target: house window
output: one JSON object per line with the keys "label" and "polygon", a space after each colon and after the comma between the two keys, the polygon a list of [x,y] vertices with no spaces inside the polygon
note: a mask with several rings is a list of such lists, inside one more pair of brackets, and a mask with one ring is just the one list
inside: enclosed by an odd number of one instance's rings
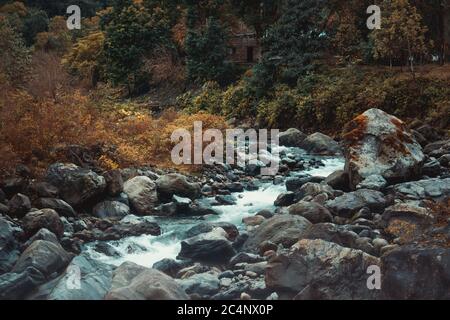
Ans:
{"label": "house window", "polygon": [[250,62],[254,62],[254,47],[247,47],[247,62],[252,63]]}

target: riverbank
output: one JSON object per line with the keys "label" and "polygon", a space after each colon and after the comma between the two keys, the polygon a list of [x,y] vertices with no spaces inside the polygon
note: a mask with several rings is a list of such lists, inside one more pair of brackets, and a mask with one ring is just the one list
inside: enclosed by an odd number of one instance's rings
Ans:
{"label": "riverbank", "polygon": [[[412,131],[400,120],[376,109],[370,109],[349,124],[340,143],[318,133],[307,136],[294,129],[281,133],[280,173],[273,177],[261,177],[258,166],[247,166],[244,170],[226,165],[206,166],[201,175],[188,176],[154,168],[135,168],[100,172],[70,164],[55,163],[49,167],[43,181],[32,180],[26,167],[18,167],[16,176],[3,179],[0,195],[1,219],[0,294],[2,299],[349,299],[411,298],[448,299],[448,280],[445,275],[450,255],[450,218],[447,201],[450,196],[450,142],[427,126],[417,127]],[[372,265],[381,269],[381,291],[367,287],[368,269]]]}

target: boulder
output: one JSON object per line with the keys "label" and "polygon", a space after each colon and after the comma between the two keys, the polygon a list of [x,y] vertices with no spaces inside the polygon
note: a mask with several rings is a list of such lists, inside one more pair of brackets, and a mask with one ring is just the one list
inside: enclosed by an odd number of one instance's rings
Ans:
{"label": "boulder", "polygon": [[57,244],[59,244],[59,242],[58,238],[54,233],[44,227],[37,232],[30,238],[27,241],[23,246],[25,248],[29,246],[34,242],[38,240],[43,240]]}
{"label": "boulder", "polygon": [[261,244],[265,241],[269,241],[276,245],[282,245],[285,247],[289,247],[303,237],[303,235],[308,228],[312,225],[306,218],[287,214],[280,214],[266,220],[254,230],[244,244],[242,249],[246,252],[258,253]]}
{"label": "boulder", "polygon": [[300,201],[288,207],[289,214],[294,215],[301,216],[307,219],[312,223],[331,222],[333,217],[327,208],[318,203],[314,202]]}
{"label": "boulder", "polygon": [[19,257],[20,254],[19,249],[19,245],[15,237],[13,228],[10,223],[4,218],[0,217],[0,274],[7,272],[11,269]]}
{"label": "boulder", "polygon": [[61,198],[72,206],[80,206],[100,195],[104,190],[106,186],[105,179],[91,170],[78,167],[74,164],[55,163],[50,166],[47,172],[46,179],[47,182],[55,186],[59,189]]}
{"label": "boulder", "polygon": [[212,231],[216,228],[222,228],[227,234],[228,239],[233,241],[239,234],[238,228],[234,224],[226,222],[203,222],[194,226],[187,230],[184,234],[184,238],[190,238],[194,237],[203,233],[207,233]]}
{"label": "boulder", "polygon": [[49,183],[45,182],[39,182],[32,184],[32,189],[37,196],[39,197],[46,198],[56,198],[59,196],[59,192],[58,188]]}
{"label": "boulder", "polygon": [[328,176],[324,181],[327,184],[336,190],[348,191],[349,189],[349,178],[348,173],[343,170],[337,170]]}
{"label": "boulder", "polygon": [[279,133],[279,145],[289,147],[300,147],[302,142],[307,137],[304,133],[299,130],[295,128],[291,128],[283,132]]}
{"label": "boulder", "polygon": [[303,174],[301,175],[287,178],[285,182],[287,191],[295,191],[297,190],[305,184],[309,182],[315,182],[316,177],[307,174]]}
{"label": "boulder", "polygon": [[127,195],[129,199],[131,205],[131,209],[136,213],[140,215],[151,215],[158,202],[158,195],[156,189],[156,183],[149,178],[145,176],[137,176],[125,182],[124,187],[124,191]]}
{"label": "boulder", "polygon": [[174,195],[182,197],[186,197],[192,199],[192,200],[201,197],[201,189],[199,184],[195,183],[190,183],[185,176],[180,174],[172,173],[161,176],[156,182],[158,194],[161,200],[166,201],[170,201]]}
{"label": "boulder", "polygon": [[450,248],[419,248],[412,246],[405,246],[388,252],[381,259],[382,281],[382,299],[405,300],[450,300]]}
{"label": "boulder", "polygon": [[47,280],[52,274],[61,272],[67,266],[72,258],[72,255],[68,253],[58,244],[42,240],[37,240],[30,245],[21,255],[12,270],[12,272],[17,273],[23,272],[29,268],[32,267],[39,271]]}
{"label": "boulder", "polygon": [[55,210],[51,209],[42,209],[40,210],[34,211],[27,214],[22,220],[22,226],[26,234],[29,236],[33,235],[41,229],[45,228],[49,230],[55,234],[59,238],[63,236],[64,232],[64,226],[58,214]]}
{"label": "boulder", "polygon": [[61,276],[49,283],[40,286],[28,299],[49,300],[102,300],[111,287],[112,273],[112,266],[106,264],[98,261],[90,257],[86,254],[81,254],[73,259]]}
{"label": "boulder", "polygon": [[99,218],[115,218],[120,219],[130,214],[130,209],[127,205],[117,201],[103,201],[105,202],[98,203],[93,209],[93,215]]}
{"label": "boulder", "polygon": [[178,255],[177,259],[187,259],[200,262],[215,264],[224,264],[228,262],[231,257],[236,254],[231,242],[227,238],[227,234],[223,228],[215,228],[214,230],[207,233],[203,233],[194,237],[185,240],[181,242],[181,249]]}
{"label": "boulder", "polygon": [[124,187],[124,183],[121,172],[118,170],[110,170],[105,173],[104,176],[106,183],[106,190],[109,196],[113,196],[112,197],[120,195],[123,191]]}
{"label": "boulder", "polygon": [[182,261],[166,258],[163,259],[154,263],[152,267],[154,269],[156,269],[174,278],[178,273],[178,272],[184,268],[188,267],[193,263],[189,261]]}
{"label": "boulder", "polygon": [[151,269],[139,266],[131,262],[125,262],[116,269],[113,273],[112,287],[104,299],[111,300],[187,300],[188,297],[181,286],[176,281],[165,274],[155,269]]}
{"label": "boulder", "polygon": [[220,288],[220,281],[217,275],[209,273],[203,273],[199,274],[196,274],[187,278],[183,279],[177,281],[181,286],[186,293],[190,295],[195,295],[202,299],[206,299],[219,292]]}
{"label": "boulder", "polygon": [[291,191],[290,191],[283,193],[279,194],[274,203],[275,206],[288,206],[294,203],[295,193]]}
{"label": "boulder", "polygon": [[318,132],[308,136],[301,142],[300,147],[309,153],[313,154],[322,155],[333,156],[342,154],[341,148],[337,142],[328,136]]}
{"label": "boulder", "polygon": [[344,194],[332,200],[328,200],[325,205],[333,213],[342,217],[350,218],[361,209],[364,207],[366,207],[373,211],[378,213],[383,211],[383,209],[388,205],[388,201],[381,192],[373,190],[365,189],[359,189],[359,190],[352,192]]}
{"label": "boulder", "polygon": [[31,203],[29,198],[25,195],[18,193],[8,202],[9,211],[9,215],[14,218],[21,218],[30,211],[31,207]]}
{"label": "boulder", "polygon": [[443,199],[446,197],[450,196],[450,178],[440,179],[435,178],[431,179],[426,179],[418,181],[402,183],[393,186],[393,192],[397,198],[403,199],[407,199],[418,200],[432,198],[430,199],[439,200]]}
{"label": "boulder", "polygon": [[377,290],[369,290],[366,283],[368,277],[367,270],[370,265],[380,265],[379,259],[361,251],[342,247],[336,244],[322,240],[311,240],[305,239],[299,241],[288,250],[283,250],[269,261],[266,273],[266,286],[270,289],[299,299],[374,299],[377,295]]}
{"label": "boulder", "polygon": [[36,269],[32,267],[18,273],[6,273],[0,276],[0,300],[13,300],[24,299],[29,293],[46,280],[44,276]]}
{"label": "boulder", "polygon": [[40,198],[37,202],[37,207],[40,209],[52,209],[56,211],[60,216],[69,217],[76,217],[77,215],[73,208],[68,203],[63,200],[54,198]]}
{"label": "boulder", "polygon": [[359,183],[356,187],[356,189],[368,189],[375,190],[379,191],[384,189],[388,184],[388,182],[380,175],[378,175],[374,174],[376,175],[371,175],[367,177]]}
{"label": "boulder", "polygon": [[419,175],[424,156],[420,144],[415,141],[412,135],[405,126],[404,122],[393,116],[379,109],[370,109],[365,112],[354,119],[347,125],[343,137],[343,142],[346,161],[345,166],[345,170],[349,175],[350,185],[353,189],[366,178],[372,175],[380,175],[390,183],[402,181],[414,178]]}
{"label": "boulder", "polygon": [[448,140],[443,140],[428,144],[424,149],[425,153],[432,157],[438,158],[445,154],[450,154],[450,139]]}

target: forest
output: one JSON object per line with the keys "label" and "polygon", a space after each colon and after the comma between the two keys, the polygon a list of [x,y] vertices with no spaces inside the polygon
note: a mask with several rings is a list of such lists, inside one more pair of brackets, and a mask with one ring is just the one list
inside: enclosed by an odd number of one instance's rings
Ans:
{"label": "forest", "polygon": [[[9,170],[21,162],[39,170],[59,156],[69,144],[96,149],[95,160],[106,169],[135,164],[165,164],[170,147],[170,128],[174,126],[189,127],[191,119],[202,118],[209,126],[223,128],[229,123],[254,124],[258,126],[283,129],[295,127],[308,132],[320,130],[337,137],[344,124],[366,109],[378,108],[405,119],[423,119],[442,130],[449,130],[449,52],[450,23],[449,4],[443,0],[380,0],[382,26],[381,30],[369,30],[366,25],[368,16],[366,9],[373,1],[308,0],[300,1],[257,0],[247,1],[220,0],[184,1],[169,0],[79,1],[82,17],[81,30],[69,30],[66,25],[68,1],[28,1],[0,1],[0,83],[1,89],[0,108],[1,170]],[[243,28],[250,33],[258,54],[251,63],[233,60],[230,55],[233,37],[237,37]]]}

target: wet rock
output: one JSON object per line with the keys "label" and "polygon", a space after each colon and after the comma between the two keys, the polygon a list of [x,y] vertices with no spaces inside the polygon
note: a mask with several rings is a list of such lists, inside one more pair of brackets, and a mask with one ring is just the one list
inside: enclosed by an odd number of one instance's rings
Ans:
{"label": "wet rock", "polygon": [[64,230],[64,226],[58,214],[55,210],[51,209],[42,209],[37,211],[29,212],[22,220],[22,226],[25,232],[29,236],[34,235],[38,231],[43,228],[47,229],[54,233],[58,238],[62,237]]}
{"label": "wet rock", "polygon": [[356,189],[368,189],[375,190],[379,191],[384,189],[388,184],[388,182],[380,175],[371,175],[367,177],[356,186]]}
{"label": "wet rock", "polygon": [[222,228],[227,234],[228,239],[233,241],[239,234],[238,228],[234,224],[226,222],[202,222],[192,227],[185,232],[184,235],[185,238],[191,238],[201,234],[210,232],[217,228]]}
{"label": "wet rock", "polygon": [[361,209],[365,206],[374,212],[382,212],[384,208],[388,205],[388,201],[381,192],[373,190],[365,189],[359,189],[359,190],[352,192],[344,194],[332,200],[327,201],[325,206],[338,216],[350,218]]}
{"label": "wet rock", "polygon": [[20,253],[18,249],[19,249],[19,245],[15,237],[13,228],[9,222],[5,218],[0,217],[0,274],[7,272],[11,269],[19,257]]}
{"label": "wet rock", "polygon": [[409,300],[442,300],[450,299],[450,291],[448,290],[450,283],[450,249],[446,248],[416,248],[412,246],[405,246],[391,251],[382,256],[381,260],[382,280],[382,299]]}
{"label": "wet rock", "polygon": [[140,215],[150,215],[154,212],[154,208],[155,208],[158,201],[158,195],[156,189],[156,183],[149,178],[145,176],[137,176],[125,182],[124,187],[124,193],[126,193],[129,199],[132,211]]}
{"label": "wet rock", "polygon": [[29,292],[30,292],[45,281],[45,277],[37,269],[30,267],[22,272],[14,273],[6,273],[0,276],[0,300],[13,300],[24,299]]}
{"label": "wet rock", "polygon": [[264,209],[259,211],[258,211],[256,215],[262,216],[263,217],[267,219],[268,219],[274,216],[274,215],[270,210]]}
{"label": "wet rock", "polygon": [[367,275],[367,268],[372,265],[380,265],[379,259],[361,251],[342,247],[336,244],[322,240],[308,240],[304,239],[292,246],[290,250],[284,250],[270,260],[266,274],[266,286],[270,290],[292,296],[296,295],[296,299],[372,299],[376,297],[377,290],[368,290],[366,285]]}
{"label": "wet rock", "polygon": [[21,218],[30,211],[31,207],[31,203],[29,198],[25,195],[18,193],[8,202],[9,211],[9,215],[14,218]]}
{"label": "wet rock", "polygon": [[289,177],[290,178],[286,179],[286,183],[285,181],[287,191],[295,191],[305,184],[313,181],[314,177],[313,177],[309,175],[299,175],[301,176]]}
{"label": "wet rock", "polygon": [[304,233],[312,224],[305,218],[299,216],[295,216],[287,214],[280,214],[282,215],[277,215],[265,221],[250,234],[249,237],[243,246],[243,251],[248,252],[257,253],[261,244],[265,241],[270,241],[276,245],[280,244],[286,247],[289,247],[300,239],[301,239]]}
{"label": "wet rock", "polygon": [[156,181],[158,194],[159,198],[163,201],[172,199],[172,196],[175,195],[192,199],[196,199],[200,197],[201,193],[200,185],[196,183],[192,183],[188,181],[186,177],[180,174],[173,173],[171,174],[167,174],[162,176]]}
{"label": "wet rock", "polygon": [[130,214],[130,208],[126,205],[120,202],[116,201],[105,201],[96,205],[93,209],[93,215],[99,218],[117,218],[119,219],[124,217]]}
{"label": "wet rock", "polygon": [[299,130],[295,128],[291,128],[279,134],[279,145],[289,147],[300,147],[302,142],[307,137],[304,133]]}
{"label": "wet rock", "polygon": [[251,226],[249,227],[257,226],[264,222],[265,218],[261,216],[257,215],[256,216],[252,216],[243,218],[242,221],[246,226]]}
{"label": "wet rock", "polygon": [[314,202],[300,201],[288,207],[288,214],[301,216],[307,219],[312,223],[331,222],[333,217],[327,208],[318,203]]}
{"label": "wet rock", "polygon": [[103,254],[109,257],[121,257],[120,252],[119,252],[111,245],[106,242],[99,242],[95,244],[94,250]]}
{"label": "wet rock", "polygon": [[107,294],[105,299],[110,300],[187,300],[188,297],[181,286],[176,281],[165,274],[155,269],[151,269],[139,266],[130,262],[125,262],[114,271],[111,290]]}
{"label": "wet rock", "polygon": [[44,227],[37,232],[29,239],[27,241],[23,246],[25,249],[29,246],[34,242],[38,240],[43,240],[57,244],[59,244],[58,238],[57,237],[54,233]]}
{"label": "wet rock", "polygon": [[324,181],[327,184],[336,190],[348,191],[349,189],[349,178],[348,173],[343,170],[337,170],[328,176]]}
{"label": "wet rock", "polygon": [[88,169],[84,169],[72,164],[55,163],[50,166],[47,172],[46,181],[55,186],[59,189],[61,198],[72,206],[77,206],[82,205],[87,202],[102,194],[106,186],[105,178]]}
{"label": "wet rock", "polygon": [[217,195],[215,198],[216,201],[221,205],[235,205],[237,200],[234,196],[230,195]]}
{"label": "wet rock", "polygon": [[76,217],[77,215],[74,209],[68,203],[63,200],[54,198],[40,198],[37,202],[37,207],[40,209],[52,209],[56,211],[60,216],[67,217]]}
{"label": "wet rock", "polygon": [[116,196],[121,195],[119,194],[123,192],[124,186],[124,182],[120,171],[118,170],[110,170],[104,174],[104,176],[106,183],[106,190],[110,196]]}
{"label": "wet rock", "polygon": [[347,125],[343,139],[345,150],[346,163],[345,168],[349,175],[351,188],[354,188],[366,178],[372,175],[381,175],[389,182],[402,181],[418,177],[424,157],[421,146],[415,141],[412,135],[407,129],[403,121],[378,109],[370,109],[354,119]]}
{"label": "wet rock", "polygon": [[231,242],[227,238],[227,233],[221,228],[217,228],[212,231],[185,240],[181,242],[181,249],[177,259],[189,259],[195,261],[216,264],[220,264],[227,263],[231,257],[236,254]]}
{"label": "wet rock", "polygon": [[330,156],[335,155],[341,155],[342,151],[338,143],[328,136],[321,133],[315,133],[306,137],[301,143],[300,147],[305,150],[311,154],[326,155]]}
{"label": "wet rock", "polygon": [[191,295],[193,294],[197,295],[201,298],[206,299],[220,291],[220,281],[217,275],[214,275],[210,273],[202,273],[200,274],[196,274],[188,278],[183,279],[177,281],[185,291],[186,293]]}
{"label": "wet rock", "polygon": [[283,193],[282,193],[277,197],[274,203],[275,206],[288,206],[294,203],[295,193],[290,191],[287,192]]}
{"label": "wet rock", "polygon": [[177,276],[178,272],[184,268],[188,267],[193,263],[189,261],[180,261],[172,259],[166,258],[154,263],[152,267],[153,268],[158,270],[174,278]]}
{"label": "wet rock", "polygon": [[296,202],[300,200],[305,199],[305,197],[309,197],[311,199],[321,194],[326,194],[328,198],[333,198],[335,193],[333,189],[328,185],[326,184],[322,184],[318,183],[308,182],[300,187],[296,192],[295,200]]}
{"label": "wet rock", "polygon": [[94,259],[85,254],[81,254],[73,259],[61,276],[49,283],[43,285],[38,288],[36,293],[35,293],[27,299],[52,300],[102,300],[111,287],[112,273],[112,266],[105,264]]}
{"label": "wet rock", "polygon": [[52,242],[41,240],[37,240],[30,245],[21,255],[12,270],[12,272],[17,273],[23,272],[29,268],[32,267],[39,271],[47,280],[52,274],[61,272],[67,266],[72,258],[72,255],[68,253],[58,244]]}
{"label": "wet rock", "polygon": [[418,181],[402,183],[397,185],[393,186],[393,192],[395,196],[401,199],[407,199],[418,200],[422,199],[431,198],[437,200],[442,199],[450,195],[450,178],[442,179],[435,178],[431,179],[426,179]]}

